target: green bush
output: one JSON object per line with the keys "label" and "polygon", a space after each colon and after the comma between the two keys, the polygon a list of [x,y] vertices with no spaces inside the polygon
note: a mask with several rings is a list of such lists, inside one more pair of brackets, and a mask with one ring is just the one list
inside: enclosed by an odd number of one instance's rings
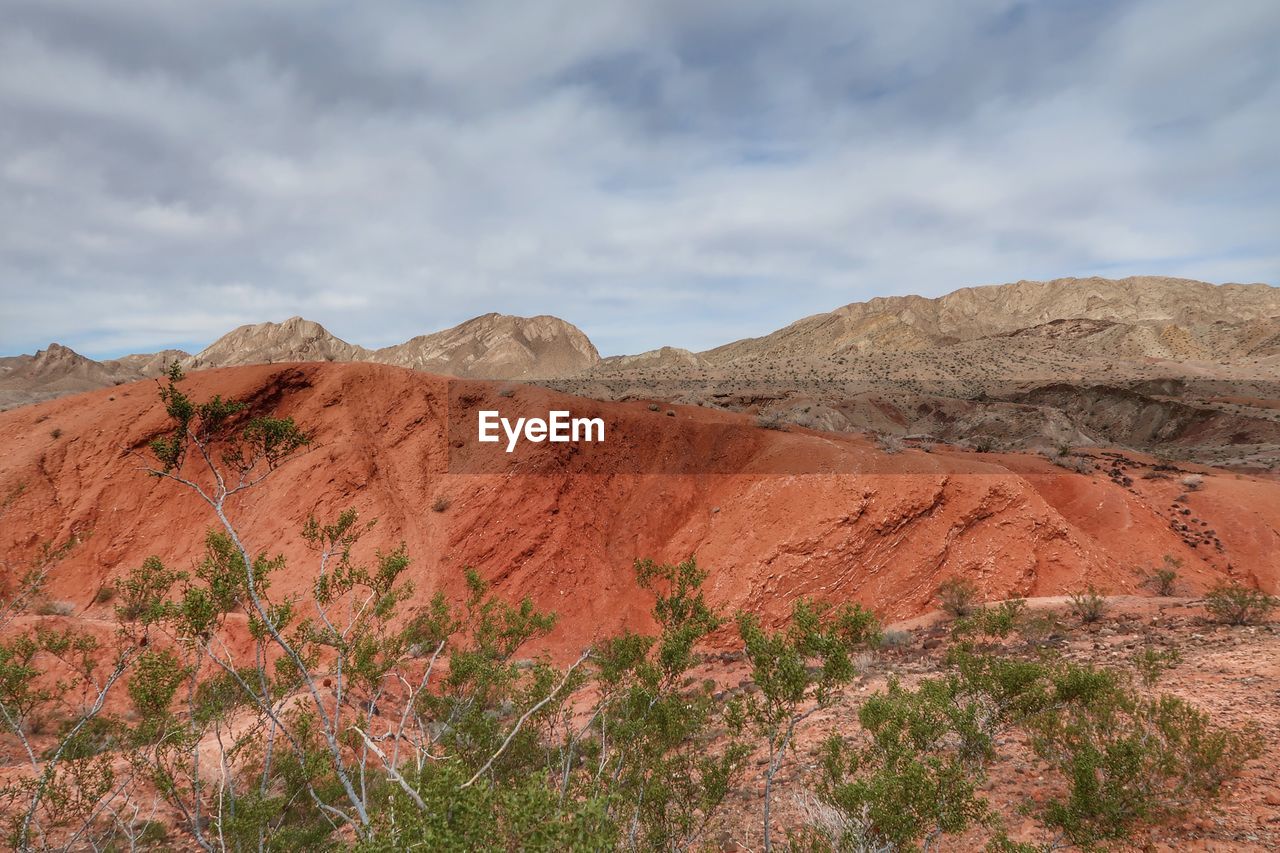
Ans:
{"label": "green bush", "polygon": [[852,654],[858,648],[874,648],[881,638],[876,617],[859,606],[849,604],[836,610],[823,603],[800,599],[794,603],[790,622],[783,631],[768,631],[756,615],[739,611],[737,621],[758,694],[747,699],[745,711],[768,747],[763,810],[764,850],[772,849],[771,805],[773,781],[791,746],[796,727],[817,710],[831,701],[837,688],[850,682],[858,673]]}
{"label": "green bush", "polygon": [[1148,647],[1134,654],[1131,659],[1144,685],[1149,688],[1154,686],[1166,671],[1180,664],[1182,660],[1181,654],[1177,648],[1156,649]]}
{"label": "green bush", "polygon": [[975,634],[1002,639],[1006,638],[1022,625],[1026,602],[1022,599],[1012,599],[993,606],[982,606],[968,616],[958,619],[953,627],[953,635],[960,637]]}
{"label": "green bush", "polygon": [[1224,583],[1214,587],[1204,596],[1204,607],[1215,620],[1229,625],[1244,625],[1265,621],[1273,609],[1280,605],[1280,600],[1259,590],[1249,588],[1237,583]]}
{"label": "green bush", "polygon": [[1150,590],[1157,596],[1169,597],[1176,594],[1180,570],[1183,561],[1170,555],[1165,555],[1163,568],[1155,568],[1143,575],[1140,585]]}
{"label": "green bush", "polygon": [[1112,676],[1066,668],[1054,681],[1054,705],[1029,720],[1035,750],[1066,784],[1066,791],[1045,801],[1041,818],[1046,826],[1061,831],[1069,842],[1086,849],[1130,839],[1138,828],[1167,820],[1218,794],[1222,782],[1239,773],[1245,762],[1261,754],[1261,741],[1253,731],[1237,732],[1214,726],[1206,715],[1179,698],[1164,696],[1148,699],[1139,697]]}
{"label": "green bush", "polygon": [[[860,841],[871,849],[910,850],[921,839],[962,832],[975,823],[990,822],[992,810],[977,790],[985,778],[983,760],[990,750],[990,740],[976,727],[977,705],[964,702],[955,680],[929,680],[910,691],[893,680],[885,692],[873,695],[860,707],[859,721],[871,740],[860,747],[835,734],[823,744],[821,796],[851,819],[848,825],[860,827]],[[842,842],[854,842],[850,837],[830,846],[843,850]],[[956,738],[964,745],[956,749],[950,744]]]}

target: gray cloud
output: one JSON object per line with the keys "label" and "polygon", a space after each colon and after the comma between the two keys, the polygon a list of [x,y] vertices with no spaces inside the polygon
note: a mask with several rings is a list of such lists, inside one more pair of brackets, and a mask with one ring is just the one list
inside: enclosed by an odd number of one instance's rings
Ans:
{"label": "gray cloud", "polygon": [[238,1],[196,5],[134,0],[8,0],[0,46],[0,352],[30,351],[55,339],[98,357],[171,345],[199,346],[235,324],[305,314],[354,342],[381,346],[488,311],[558,314],[582,326],[607,354],[672,343],[700,349],[878,293],[938,293],[969,284],[1073,274],[1175,273],[1219,281],[1280,280],[1280,65],[1280,7],[1270,0],[1043,3],[989,0],[965,3],[730,2],[336,3]]}

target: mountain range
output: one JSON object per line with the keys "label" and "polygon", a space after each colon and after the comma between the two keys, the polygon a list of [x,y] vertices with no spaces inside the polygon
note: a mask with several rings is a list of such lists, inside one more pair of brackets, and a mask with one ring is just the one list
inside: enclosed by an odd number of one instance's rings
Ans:
{"label": "mountain range", "polygon": [[1180,446],[1187,455],[1213,464],[1269,465],[1280,443],[1280,396],[1273,387],[1280,374],[1280,289],[1263,284],[1215,284],[1176,278],[1066,279],[965,288],[938,298],[881,296],[799,320],[765,336],[735,341],[699,353],[669,346],[638,354],[603,358],[583,331],[556,316],[519,317],[491,314],[376,350],[343,341],[317,323],[299,317],[238,327],[194,355],[172,350],[96,362],[56,343],[34,354],[0,358],[0,409],[156,376],[175,359],[189,369],[286,362],[373,362],[461,378],[536,382],[570,394],[608,400],[653,399],[751,412],[784,424],[1006,447],[1117,444],[1133,447]]}
{"label": "mountain range", "polygon": [[178,350],[131,355],[115,360],[94,361],[56,342],[35,354],[0,358],[0,409],[157,376],[176,360],[186,369],[195,370],[253,364],[291,362],[373,362],[465,378],[529,380],[559,378],[582,372],[601,361],[598,351],[585,334],[571,324],[553,316],[518,317],[489,313],[440,332],[418,336],[398,345],[373,350],[343,341],[317,323],[300,317],[237,327],[194,355]]}

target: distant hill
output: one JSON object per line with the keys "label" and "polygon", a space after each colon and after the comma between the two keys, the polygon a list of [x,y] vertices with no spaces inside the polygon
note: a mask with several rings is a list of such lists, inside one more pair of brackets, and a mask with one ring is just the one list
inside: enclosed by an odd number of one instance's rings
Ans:
{"label": "distant hill", "polygon": [[369,360],[408,368],[458,377],[514,379],[554,379],[576,375],[600,362],[600,355],[588,337],[577,327],[554,316],[543,315],[527,318],[491,313],[470,320],[448,330],[416,337],[404,343],[375,351]]}
{"label": "distant hill", "polygon": [[577,375],[601,361],[598,351],[583,332],[564,320],[546,315],[527,318],[490,313],[437,333],[419,336],[398,345],[372,350],[345,342],[315,322],[297,316],[280,323],[267,322],[242,326],[224,335],[193,356],[178,350],[128,356],[98,363],[56,343],[36,354],[0,358],[0,410],[158,375],[175,359],[191,370],[265,363],[298,362],[376,362],[458,377],[545,380]]}
{"label": "distant hill", "polygon": [[965,288],[937,298],[898,296],[876,298],[798,320],[768,335],[736,341],[699,353],[668,346],[643,353],[602,358],[585,333],[555,316],[516,317],[492,313],[392,346],[372,350],[337,338],[319,324],[299,317],[238,327],[193,356],[175,350],[96,363],[56,344],[35,355],[0,359],[0,409],[156,375],[176,357],[189,369],[286,362],[374,362],[456,377],[538,382],[572,394],[609,400],[650,399],[746,411],[825,430],[929,435],[944,441],[1014,448],[1115,444],[1143,449],[1181,445],[1188,459],[1266,468],[1280,452],[1280,291],[1264,284],[1213,284],[1177,278],[1134,277],[1124,279],[1070,278]]}
{"label": "distant hill", "polygon": [[1095,320],[1131,326],[1155,325],[1193,329],[1217,323],[1234,323],[1280,318],[1280,289],[1262,284],[1214,285],[1182,278],[1134,277],[1119,280],[1066,278],[1047,282],[1022,281],[1011,284],[966,288],[932,299],[915,296],[881,297],[805,318],[767,336],[737,341],[702,353],[709,362],[720,365],[746,360],[859,352],[874,348],[913,350],[949,345],[1064,320]]}
{"label": "distant hill", "polygon": [[361,347],[346,343],[330,333],[320,324],[295,316],[281,323],[267,322],[242,326],[224,335],[187,361],[185,366],[195,369],[236,366],[263,363],[329,361],[368,361],[369,351]]}
{"label": "distant hill", "polygon": [[60,344],[54,343],[35,354],[0,358],[0,410],[71,394],[122,384],[156,375],[175,359],[189,358],[188,354],[178,350],[168,350],[156,354],[127,356],[121,359],[100,362],[87,358]]}

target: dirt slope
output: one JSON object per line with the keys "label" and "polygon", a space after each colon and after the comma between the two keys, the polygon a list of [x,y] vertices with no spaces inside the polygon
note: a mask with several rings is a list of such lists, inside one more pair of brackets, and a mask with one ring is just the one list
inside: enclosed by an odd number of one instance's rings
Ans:
{"label": "dirt slope", "polygon": [[[193,373],[187,382],[196,400],[216,394],[250,400],[257,409],[289,414],[315,432],[315,445],[233,506],[250,544],[290,558],[278,592],[303,590],[315,566],[296,532],[309,512],[325,518],[350,505],[380,522],[366,544],[385,548],[406,542],[422,596],[438,588],[459,592],[461,567],[473,564],[506,595],[527,595],[563,615],[557,636],[567,650],[623,623],[643,625],[648,603],[633,587],[630,563],[639,556],[675,561],[693,553],[711,571],[710,590],[715,603],[781,614],[798,594],[863,601],[889,620],[923,613],[940,578],[954,572],[975,577],[989,598],[1059,594],[1091,582],[1117,593],[1135,588],[1135,566],[1157,564],[1167,553],[1185,561],[1184,575],[1195,590],[1231,573],[1276,591],[1280,571],[1280,484],[1264,478],[1207,472],[1194,492],[1181,485],[1182,472],[1153,471],[1150,460],[1116,455],[1090,476],[1072,474],[1030,455],[936,451],[885,455],[857,436],[759,429],[745,416],[693,407],[656,407],[575,399],[535,387],[453,380],[380,364],[306,364],[239,367]],[[165,426],[153,380],[65,398],[0,414],[0,491],[26,487],[0,522],[2,570],[12,575],[44,542],[86,536],[56,568],[49,596],[72,602],[83,615],[107,610],[91,603],[98,588],[154,553],[181,568],[192,564],[212,517],[197,497],[140,473],[138,451]],[[525,445],[508,458],[493,444],[469,456],[476,409],[530,414],[558,407],[606,419],[608,440],[601,446]]]}

